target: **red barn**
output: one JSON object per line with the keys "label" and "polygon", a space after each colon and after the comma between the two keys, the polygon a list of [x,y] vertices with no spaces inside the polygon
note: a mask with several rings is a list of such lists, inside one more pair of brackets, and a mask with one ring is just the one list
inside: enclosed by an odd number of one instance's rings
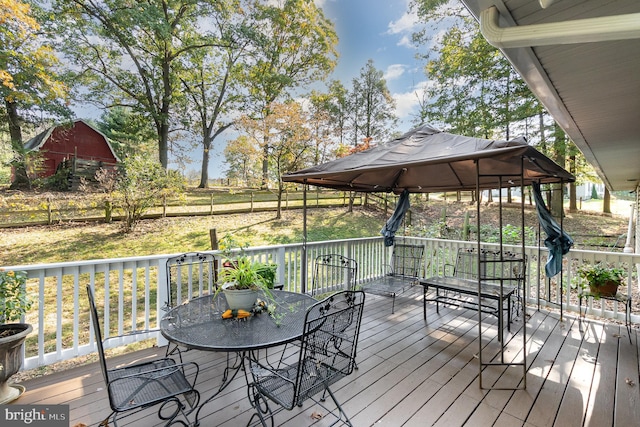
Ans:
{"label": "red barn", "polygon": [[60,168],[70,168],[72,176],[84,176],[92,180],[96,170],[101,167],[112,168],[120,161],[105,135],[83,120],[75,120],[72,126],[58,126],[49,128],[25,143],[25,148],[29,151],[40,151],[43,156],[43,170],[37,174],[41,177],[53,176]]}

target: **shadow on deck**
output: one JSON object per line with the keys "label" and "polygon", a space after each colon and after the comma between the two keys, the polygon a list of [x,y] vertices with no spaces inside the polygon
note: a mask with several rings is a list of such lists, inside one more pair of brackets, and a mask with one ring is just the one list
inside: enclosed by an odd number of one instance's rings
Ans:
{"label": "shadow on deck", "polygon": [[[357,357],[359,369],[332,388],[355,426],[550,426],[640,426],[639,351],[637,329],[632,327],[631,345],[624,325],[566,316],[560,323],[558,313],[528,309],[527,339],[527,390],[480,390],[478,383],[478,325],[476,312],[453,307],[441,309],[439,314],[429,307],[427,322],[423,321],[421,288],[397,297],[395,314],[391,314],[391,298],[367,295]],[[98,425],[110,412],[99,366],[93,363],[23,382],[28,391],[15,404],[69,404],[71,414],[70,427],[81,423],[91,426]],[[202,426],[244,426],[251,416],[244,375],[239,375],[220,395],[203,409]],[[201,369],[197,385],[204,401],[220,383],[226,362],[225,353],[185,352],[185,359],[197,362]],[[275,419],[278,426],[325,426],[330,419],[315,420],[310,414],[321,411],[310,402],[301,408],[279,413]],[[124,419],[118,424],[141,427],[161,425],[152,409]],[[164,348],[153,348],[113,358],[114,363],[125,363],[164,354]],[[496,336],[495,320],[489,317],[483,322],[489,329],[482,341]],[[522,325],[520,318],[511,325],[515,333]]]}

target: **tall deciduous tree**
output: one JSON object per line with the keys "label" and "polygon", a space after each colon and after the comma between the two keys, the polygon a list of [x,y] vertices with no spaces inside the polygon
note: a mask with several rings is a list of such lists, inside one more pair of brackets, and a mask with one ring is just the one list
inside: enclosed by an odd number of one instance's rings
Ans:
{"label": "tall deciduous tree", "polygon": [[397,121],[395,114],[395,102],[388,89],[382,71],[376,69],[371,58],[360,71],[359,77],[353,80],[353,85],[350,100],[352,141],[355,146],[364,141],[382,142],[392,133],[393,127]]}
{"label": "tall deciduous tree", "polygon": [[[281,218],[281,206],[285,185],[281,178],[284,173],[299,169],[305,166],[312,155],[312,133],[308,126],[309,122],[308,114],[304,112],[301,105],[293,101],[283,103],[274,103],[269,106],[271,113],[262,121],[257,121],[247,116],[242,117],[239,121],[239,127],[253,142],[264,155],[265,151],[268,156],[269,173],[271,178],[278,183],[278,191],[277,218]],[[264,129],[268,129],[269,133],[268,138],[264,138]],[[265,140],[270,142],[267,150],[263,145]]]}
{"label": "tall deciduous tree", "polygon": [[229,168],[225,175],[229,178],[239,180],[245,185],[251,186],[259,184],[261,175],[261,167],[256,168],[256,165],[260,165],[261,153],[259,146],[254,140],[246,135],[240,135],[239,137],[228,142],[224,151],[226,162]]}
{"label": "tall deciduous tree", "polygon": [[[281,0],[276,2],[270,1],[260,1],[258,5],[256,27],[260,32],[250,65],[249,76],[251,83],[249,89],[253,105],[252,117],[265,123],[271,113],[270,107],[275,101],[285,99],[290,96],[290,91],[326,77],[334,69],[337,58],[337,37],[333,24],[324,15],[314,2],[306,0]],[[269,152],[270,147],[268,128],[263,128],[263,158],[262,162],[263,186],[268,186]]]}
{"label": "tall deciduous tree", "polygon": [[221,42],[216,35],[209,30],[208,20],[213,19],[233,6],[232,0],[150,0],[142,2],[133,2],[129,0],[56,0],[55,8],[58,18],[65,21],[61,28],[61,35],[64,39],[66,55],[78,66],[78,79],[85,84],[84,100],[106,107],[125,106],[148,117],[154,123],[157,134],[160,165],[166,169],[168,164],[168,142],[179,84],[178,77],[179,71],[189,67],[187,53],[197,50],[220,46]]}
{"label": "tall deciduous tree", "polygon": [[233,124],[233,111],[246,110],[246,87],[249,83],[242,60],[255,43],[253,26],[254,13],[248,1],[236,0],[238,12],[221,14],[212,24],[223,43],[221,47],[205,50],[192,51],[189,55],[191,67],[185,69],[181,76],[182,87],[188,99],[186,103],[186,116],[191,118],[194,127],[201,138],[202,158],[199,188],[208,188],[208,172],[211,150],[215,139]]}
{"label": "tall deciduous tree", "polygon": [[40,116],[69,118],[70,113],[66,106],[67,88],[57,71],[58,60],[50,46],[44,42],[38,15],[39,10],[26,2],[11,0],[0,0],[0,93],[4,105],[0,111],[8,124],[12,150],[14,154],[13,164],[15,172],[13,187],[30,186],[30,180],[27,174],[26,153],[23,147],[22,126],[26,120]]}

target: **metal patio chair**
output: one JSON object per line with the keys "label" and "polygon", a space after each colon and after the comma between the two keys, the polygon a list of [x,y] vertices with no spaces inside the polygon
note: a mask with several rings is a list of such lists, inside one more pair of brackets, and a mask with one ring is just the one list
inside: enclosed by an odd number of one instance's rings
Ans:
{"label": "metal patio chair", "polygon": [[[262,362],[255,353],[248,355],[249,369],[252,381],[249,385],[249,397],[255,411],[248,424],[259,423],[266,427],[268,419],[274,427],[274,415],[284,409],[289,410],[302,405],[305,400],[310,399],[336,418],[332,425],[342,422],[346,425],[352,425],[330,388],[332,384],[352,373],[355,366],[355,357],[363,310],[365,295],[362,291],[349,291],[338,292],[315,304],[307,312],[297,362],[275,368]],[[334,411],[330,409],[323,403],[326,393],[330,396],[336,407]],[[280,407],[272,410],[269,401],[276,403]],[[314,396],[323,391],[322,398],[318,400]]]}
{"label": "metal patio chair", "polygon": [[101,424],[107,426],[110,419],[116,427],[119,415],[127,416],[153,406],[160,405],[157,412],[159,420],[166,421],[165,426],[174,425],[180,425],[187,426],[191,424],[187,416],[198,406],[200,394],[194,387],[199,371],[198,365],[193,362],[177,364],[172,358],[164,358],[133,364],[119,368],[109,369],[107,363],[104,350],[104,343],[111,339],[123,337],[111,337],[103,341],[98,314],[91,285],[87,284],[86,288],[90,307],[90,313],[99,355],[100,365],[107,391],[112,412]]}
{"label": "metal patio chair", "polygon": [[[215,292],[217,267],[215,256],[212,254],[195,252],[189,252],[170,258],[166,261],[167,299],[162,309],[166,312],[190,299]],[[177,355],[182,362],[182,351],[186,351],[186,348],[180,348],[176,345],[168,344],[166,355],[169,356]]]}
{"label": "metal patio chair", "polygon": [[356,260],[337,254],[324,254],[316,257],[312,281],[311,295],[314,296],[324,293],[333,292],[343,290],[355,290],[356,284],[358,266]]}

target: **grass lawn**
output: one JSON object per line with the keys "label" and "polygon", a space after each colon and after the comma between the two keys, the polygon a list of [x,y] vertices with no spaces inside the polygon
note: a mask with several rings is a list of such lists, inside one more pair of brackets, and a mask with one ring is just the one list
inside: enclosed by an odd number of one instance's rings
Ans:
{"label": "grass lawn", "polygon": [[[131,234],[122,233],[120,224],[82,223],[64,223],[59,225],[0,230],[0,265],[16,265],[137,256],[157,254],[167,254],[211,249],[209,230],[216,228],[218,239],[230,232],[241,245],[256,246],[275,244],[297,243],[302,241],[302,210],[283,211],[282,219],[276,220],[273,212],[159,219],[142,221]],[[308,241],[317,241],[361,237],[377,236],[386,219],[381,213],[357,207],[351,214],[344,208],[309,209],[308,218]]]}

